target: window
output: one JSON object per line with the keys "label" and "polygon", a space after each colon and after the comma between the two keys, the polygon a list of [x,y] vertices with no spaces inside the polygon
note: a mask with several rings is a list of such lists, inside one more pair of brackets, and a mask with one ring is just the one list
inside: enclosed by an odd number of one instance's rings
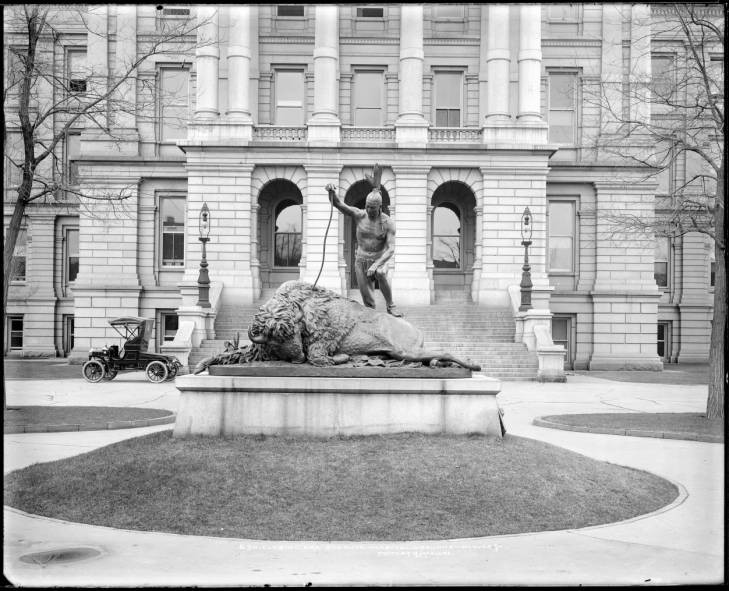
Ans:
{"label": "window", "polygon": [[304,17],[304,5],[277,5],[277,17]]}
{"label": "window", "polygon": [[548,19],[552,22],[574,22],[578,21],[579,13],[579,6],[576,4],[551,4],[548,8]]}
{"label": "window", "polygon": [[27,238],[27,233],[26,229],[22,228],[19,231],[17,238],[14,252],[11,261],[11,273],[10,277],[11,281],[26,281],[26,260]]}
{"label": "window", "polygon": [[23,49],[19,47],[8,47],[7,54],[6,89],[9,97],[12,96],[16,100],[20,90],[20,84],[24,76],[24,67],[23,62],[19,56],[23,54]]}
{"label": "window", "polygon": [[356,12],[357,18],[384,18],[384,7],[357,7]]}
{"label": "window", "polygon": [[302,210],[300,205],[291,200],[284,200],[276,206],[275,215],[274,242],[275,246],[274,257],[274,267],[293,267],[299,265],[302,249]]}
{"label": "window", "polygon": [[24,152],[22,136],[20,132],[12,131],[8,131],[6,136],[5,149],[5,168],[4,172],[5,182],[5,188],[10,191],[16,191],[22,179],[22,171],[16,164],[22,165]]}
{"label": "window", "polygon": [[354,107],[354,125],[362,127],[379,127],[383,125],[383,108],[384,80],[382,71],[359,71],[354,74],[353,94],[352,99]]}
{"label": "window", "polygon": [[439,4],[434,7],[434,17],[437,19],[460,19],[464,18],[464,7],[460,5],[448,4]]}
{"label": "window", "polygon": [[654,267],[654,277],[658,287],[668,287],[669,254],[670,250],[670,238],[666,236],[656,236]]}
{"label": "window", "polygon": [[651,89],[655,100],[664,101],[673,99],[676,89],[675,79],[674,56],[670,55],[651,55]]}
{"label": "window", "polygon": [[74,332],[75,330],[74,315],[63,315],[63,349],[66,356],[73,350],[74,344]]}
{"label": "window", "polygon": [[285,126],[304,126],[304,98],[305,94],[304,81],[304,70],[277,70],[275,73],[275,124]]}
{"label": "window", "polygon": [[551,72],[549,76],[549,112],[548,116],[549,126],[549,142],[561,144],[576,144],[577,103],[576,96],[576,83],[577,77],[575,73]]}
{"label": "window", "polygon": [[173,341],[177,332],[179,324],[179,319],[176,311],[166,310],[160,312],[159,323],[160,329],[158,332],[158,345],[171,342]]}
{"label": "window", "polygon": [[715,288],[715,275],[716,267],[715,256],[715,252],[713,243],[710,250],[709,275],[709,284],[710,288]]}
{"label": "window", "polygon": [[442,203],[433,209],[433,232],[432,255],[434,268],[445,269],[459,269],[461,262],[460,244],[461,232],[461,225],[460,212],[457,206],[450,203]]}
{"label": "window", "polygon": [[19,350],[23,348],[23,316],[7,316],[8,337],[9,349],[12,350]]}
{"label": "window", "polygon": [[461,122],[462,97],[463,83],[463,76],[462,72],[435,72],[435,113],[436,127],[461,127]]}
{"label": "window", "polygon": [[575,272],[575,234],[576,230],[575,215],[575,202],[567,201],[550,201],[548,205],[548,239],[549,273],[566,273],[570,274]]}
{"label": "window", "polygon": [[81,134],[75,132],[66,134],[65,153],[66,166],[65,167],[67,184],[72,185],[77,185],[79,181],[78,176],[78,163],[76,162],[80,156],[80,146]]}
{"label": "window", "polygon": [[561,316],[555,315],[552,319],[552,339],[555,345],[561,345],[565,348],[566,352],[564,363],[564,369],[572,369],[572,353],[573,349],[572,342],[572,335],[573,317],[569,316]]}
{"label": "window", "polygon": [[162,267],[184,267],[185,218],[186,201],[184,197],[160,197],[160,216],[162,263]]}
{"label": "window", "polygon": [[79,270],[79,229],[66,229],[65,240],[66,253],[65,256],[65,283],[67,284],[76,280]]}
{"label": "window", "polygon": [[68,88],[69,92],[74,93],[84,93],[87,89],[87,80],[88,76],[87,65],[87,53],[85,48],[74,48],[67,51],[67,66]]}
{"label": "window", "polygon": [[187,122],[189,118],[189,67],[181,65],[160,68],[158,76],[159,84],[158,88],[159,92],[160,137],[160,141],[170,141],[186,137],[187,131]]}
{"label": "window", "polygon": [[657,355],[665,362],[670,362],[670,355],[671,323],[669,322],[659,322],[657,325]]}
{"label": "window", "polygon": [[190,16],[190,8],[184,8],[162,7],[162,15],[166,17],[173,17]]}

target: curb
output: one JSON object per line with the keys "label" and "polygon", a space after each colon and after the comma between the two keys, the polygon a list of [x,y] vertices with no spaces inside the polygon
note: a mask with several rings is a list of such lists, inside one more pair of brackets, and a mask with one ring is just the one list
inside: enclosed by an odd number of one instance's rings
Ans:
{"label": "curb", "polygon": [[21,425],[12,425],[4,426],[4,434],[33,433],[68,432],[123,429],[145,427],[174,423],[176,418],[176,412],[169,415],[147,419],[141,419],[126,421],[112,421],[95,423],[77,424]]}
{"label": "curb", "polygon": [[647,430],[591,427],[571,425],[549,421],[538,417],[533,419],[532,424],[536,426],[560,430],[588,433],[640,437],[645,437],[682,440],[715,443],[724,443],[724,438],[720,436],[705,434],[673,432],[669,431],[651,431]]}

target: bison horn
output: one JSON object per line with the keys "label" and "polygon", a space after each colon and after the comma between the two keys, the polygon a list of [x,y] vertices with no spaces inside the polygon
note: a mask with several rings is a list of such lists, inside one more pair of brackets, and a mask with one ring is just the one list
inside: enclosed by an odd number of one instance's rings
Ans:
{"label": "bison horn", "polygon": [[248,329],[248,336],[250,341],[254,343],[261,344],[265,344],[266,342],[266,338],[262,335],[254,336],[252,333],[252,329],[250,326]]}

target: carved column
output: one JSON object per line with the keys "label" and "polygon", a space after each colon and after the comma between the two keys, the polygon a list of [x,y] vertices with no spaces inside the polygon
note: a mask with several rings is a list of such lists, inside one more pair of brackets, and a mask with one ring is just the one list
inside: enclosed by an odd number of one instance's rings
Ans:
{"label": "carved column", "polygon": [[423,5],[405,4],[401,6],[401,26],[400,59],[399,115],[396,124],[396,140],[399,146],[423,147],[427,142],[427,130],[428,124],[423,115],[423,66],[424,60],[423,37]]}
{"label": "carved column", "polygon": [[487,83],[487,110],[486,119],[491,120],[504,120],[509,119],[509,78],[510,60],[509,37],[509,16],[510,6],[501,4],[488,4],[488,46],[486,57],[488,82]]}
{"label": "carved column", "polygon": [[308,140],[319,145],[335,144],[339,142],[340,128],[341,123],[338,116],[338,63],[339,55],[338,16],[338,5],[316,5],[315,10],[316,17],[315,26],[314,75],[314,114],[308,122]]}
{"label": "carved column", "polygon": [[231,5],[230,10],[230,36],[228,50],[228,108],[227,115],[230,120],[237,123],[252,124],[250,108],[250,74],[251,58],[250,35],[250,19],[251,7],[246,5]]}
{"label": "carved column", "polygon": [[541,5],[529,4],[522,4],[520,8],[520,47],[518,56],[519,76],[519,106],[518,119],[523,122],[542,122],[540,103],[541,89],[541,62],[542,58],[541,45]]}
{"label": "carved column", "polygon": [[217,6],[201,5],[197,7],[198,15],[198,23],[196,57],[197,83],[197,104],[195,112],[195,119],[202,120],[216,119],[219,115],[218,98],[219,68],[219,38],[218,25],[219,19]]}
{"label": "carved column", "polygon": [[[118,147],[123,155],[137,156],[139,152],[139,137],[136,120],[136,96],[137,92],[136,75],[132,75],[120,83],[115,99],[121,102],[121,107],[113,110],[113,120],[114,134],[118,139]],[[114,73],[118,80],[126,76],[131,65],[136,60],[137,42],[137,7],[133,5],[117,5],[116,10],[116,51],[114,65]]]}

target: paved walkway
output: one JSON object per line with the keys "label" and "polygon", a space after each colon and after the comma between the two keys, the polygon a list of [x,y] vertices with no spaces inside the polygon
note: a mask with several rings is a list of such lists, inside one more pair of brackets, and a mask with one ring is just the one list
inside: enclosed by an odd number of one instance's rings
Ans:
{"label": "paved walkway", "polygon": [[[541,384],[530,382],[505,382],[499,400],[509,433],[541,440],[599,459],[653,472],[676,483],[682,492],[676,502],[654,513],[625,522],[576,530],[432,542],[277,542],[200,537],[129,531],[70,523],[30,515],[5,507],[4,573],[7,578],[18,586],[107,586],[340,585],[554,585],[722,583],[724,576],[724,444],[568,432],[532,426],[532,418],[549,414],[593,412],[702,412],[706,399],[706,385],[628,384],[575,374],[564,384]],[[177,395],[174,383],[150,384],[134,373],[110,383],[91,385],[77,379],[50,381],[27,379],[6,381],[8,404],[40,404],[134,406],[176,409]],[[5,473],[36,462],[72,456],[129,437],[170,428],[170,426],[111,431],[4,435]],[[40,565],[21,562],[20,557],[29,553],[80,547],[99,550],[99,557],[75,562]]]}

